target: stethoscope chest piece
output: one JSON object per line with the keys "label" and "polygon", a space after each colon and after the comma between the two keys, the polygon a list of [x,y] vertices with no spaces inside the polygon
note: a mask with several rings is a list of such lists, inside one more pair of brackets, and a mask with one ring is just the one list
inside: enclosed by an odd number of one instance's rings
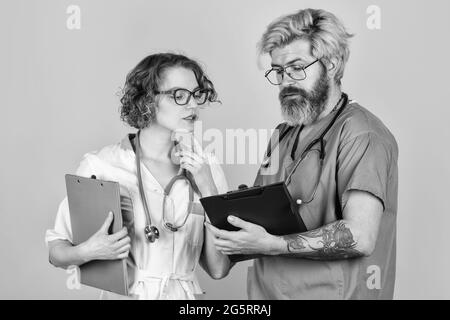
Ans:
{"label": "stethoscope chest piece", "polygon": [[159,237],[159,230],[154,226],[147,225],[144,230],[145,235],[148,241],[152,243],[156,241]]}

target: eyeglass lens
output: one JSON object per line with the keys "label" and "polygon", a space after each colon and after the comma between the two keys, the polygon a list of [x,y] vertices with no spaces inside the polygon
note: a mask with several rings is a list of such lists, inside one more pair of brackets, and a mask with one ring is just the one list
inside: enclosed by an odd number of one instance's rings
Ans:
{"label": "eyeglass lens", "polygon": [[180,105],[185,105],[189,103],[191,96],[192,95],[198,105],[201,105],[205,103],[208,97],[208,95],[209,91],[204,89],[197,90],[193,92],[188,91],[190,90],[184,89],[179,89],[175,90],[173,95],[174,95],[175,102]]}

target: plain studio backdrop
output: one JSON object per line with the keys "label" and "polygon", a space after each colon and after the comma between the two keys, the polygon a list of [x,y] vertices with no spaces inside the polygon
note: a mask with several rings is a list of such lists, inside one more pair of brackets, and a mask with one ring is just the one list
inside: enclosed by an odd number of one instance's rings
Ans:
{"label": "plain studio backdrop", "polygon": [[[0,80],[1,100],[0,253],[0,298],[93,299],[98,297],[98,290],[82,286],[80,290],[67,288],[70,274],[50,266],[44,240],[45,230],[53,226],[58,205],[65,195],[64,173],[74,172],[83,154],[117,142],[128,132],[135,132],[120,121],[118,92],[123,85],[127,73],[147,54],[168,50],[184,53],[202,62],[215,84],[223,104],[218,108],[202,113],[203,129],[217,129],[225,135],[226,129],[267,130],[275,127],[281,120],[276,88],[269,85],[257,64],[256,44],[268,23],[280,16],[304,8],[322,8],[335,13],[355,36],[351,42],[351,53],[343,81],[344,91],[382,119],[394,134],[399,144],[399,184],[396,299],[450,298],[450,264],[449,239],[450,211],[448,190],[450,154],[448,67],[449,48],[448,39],[450,3],[446,1],[376,1],[355,0],[339,1],[236,1],[155,1],[141,0],[119,1],[43,0],[39,1],[9,0],[0,3]],[[207,299],[246,299],[246,278],[248,261],[235,266],[227,278],[213,281],[201,270],[197,271]],[[242,183],[252,185],[258,166],[247,161],[243,164],[225,164],[224,169],[232,189]],[[73,4],[79,9],[80,29],[69,29],[72,12]],[[379,24],[371,18],[378,12]]]}

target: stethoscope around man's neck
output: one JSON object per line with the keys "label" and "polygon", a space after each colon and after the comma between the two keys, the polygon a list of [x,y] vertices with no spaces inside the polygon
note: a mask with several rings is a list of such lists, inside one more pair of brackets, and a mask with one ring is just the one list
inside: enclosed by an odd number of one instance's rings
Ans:
{"label": "stethoscope around man's neck", "polygon": [[[348,96],[346,93],[342,93],[340,98],[336,105],[333,109],[332,112],[337,109],[337,111],[328,125],[321,133],[319,137],[310,142],[306,148],[304,149],[303,154],[309,151],[315,144],[319,142],[323,145],[321,147],[320,162],[322,166],[323,160],[325,156],[323,142],[324,144],[323,138],[333,126],[338,118],[345,108],[349,103]],[[291,126],[281,133],[278,140],[276,141],[274,146],[269,145],[267,150],[266,155],[260,167],[267,168],[270,166],[270,161],[271,155],[273,151],[281,142],[287,135],[288,132],[295,127]],[[303,157],[301,156],[299,160],[297,160],[292,169],[285,180],[286,184],[289,183],[292,175],[301,161]],[[341,103],[343,100],[342,107],[338,108]],[[297,138],[294,144],[296,148]]]}
{"label": "stethoscope around man's neck", "polygon": [[[194,197],[194,193],[192,184],[189,178],[188,179],[186,169],[182,169],[181,173],[173,177],[164,189],[162,214],[163,224],[168,230],[175,232],[185,224],[192,209]],[[187,181],[189,188],[189,203],[188,210],[181,224],[176,226],[174,223],[166,222],[165,218],[166,206],[166,201],[169,196],[173,186],[177,180],[183,180]],[[152,243],[158,239],[160,235],[158,228],[154,225],[152,225],[150,214],[142,180],[141,167],[141,148],[139,136],[140,136],[140,130],[136,135],[135,145],[137,177],[140,195],[146,217],[146,225],[144,229],[144,233],[147,240]]]}

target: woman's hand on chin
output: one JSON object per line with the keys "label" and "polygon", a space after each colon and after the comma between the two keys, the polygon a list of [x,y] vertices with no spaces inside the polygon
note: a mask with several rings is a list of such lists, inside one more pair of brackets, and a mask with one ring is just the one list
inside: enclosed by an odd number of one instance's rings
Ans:
{"label": "woman's hand on chin", "polygon": [[180,167],[187,170],[193,177],[202,197],[213,195],[218,193],[216,186],[213,179],[210,166],[207,160],[203,155],[201,151],[192,152],[187,150],[183,150],[174,154],[180,157]]}

